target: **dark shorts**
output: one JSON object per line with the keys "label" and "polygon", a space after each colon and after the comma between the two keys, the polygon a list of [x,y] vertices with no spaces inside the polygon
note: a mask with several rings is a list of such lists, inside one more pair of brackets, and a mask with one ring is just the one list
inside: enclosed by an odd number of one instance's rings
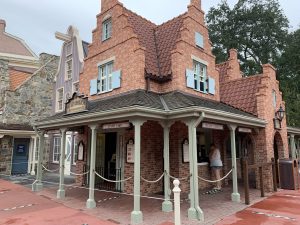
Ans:
{"label": "dark shorts", "polygon": [[212,169],[222,169],[222,166],[211,166]]}

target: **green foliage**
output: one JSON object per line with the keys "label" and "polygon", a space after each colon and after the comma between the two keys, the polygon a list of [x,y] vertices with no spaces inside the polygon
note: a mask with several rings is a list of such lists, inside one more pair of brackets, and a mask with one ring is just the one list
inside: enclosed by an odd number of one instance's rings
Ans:
{"label": "green foliage", "polygon": [[260,73],[262,64],[270,63],[274,64],[279,56],[285,45],[288,32],[289,23],[288,20],[281,9],[277,0],[239,0],[237,4],[231,9],[226,1],[222,1],[218,6],[209,10],[206,18],[210,34],[210,38],[213,44],[213,52],[217,58],[217,63],[227,60],[227,53],[229,49],[234,48],[238,50],[238,55],[241,62],[241,68],[245,75],[250,75]]}
{"label": "green foliage", "polygon": [[291,126],[295,126],[300,127],[300,28],[298,30],[290,34],[287,39],[287,43],[282,56],[278,60],[278,79],[280,80],[280,84],[284,99],[286,102],[286,107],[288,123]]}

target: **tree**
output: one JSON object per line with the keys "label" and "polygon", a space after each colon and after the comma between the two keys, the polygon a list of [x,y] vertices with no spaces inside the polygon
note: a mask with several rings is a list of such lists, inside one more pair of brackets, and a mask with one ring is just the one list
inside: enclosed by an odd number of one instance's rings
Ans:
{"label": "tree", "polygon": [[216,56],[217,64],[226,61],[228,57],[227,54],[229,49],[234,48],[238,50],[238,56],[241,63],[241,68],[246,76],[262,72],[261,71],[261,65],[268,63],[274,64],[280,56],[285,45],[288,32],[289,24],[288,20],[280,7],[278,0],[239,0],[237,4],[231,9],[226,0],[223,0],[218,6],[210,9],[206,17],[208,25],[211,40],[213,44],[213,52]]}
{"label": "tree", "polygon": [[288,122],[289,126],[295,126],[300,127],[300,111],[299,113],[300,107],[300,28],[298,30],[288,35],[286,46],[282,55],[278,60],[278,77],[280,81],[281,91],[282,89],[284,99],[286,103],[286,110]]}

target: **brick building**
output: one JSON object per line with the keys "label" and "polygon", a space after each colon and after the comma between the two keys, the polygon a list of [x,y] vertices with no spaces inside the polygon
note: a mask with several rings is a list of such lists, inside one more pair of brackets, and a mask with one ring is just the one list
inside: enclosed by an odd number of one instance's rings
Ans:
{"label": "brick building", "polygon": [[[61,158],[60,185],[57,194],[58,198],[65,198],[63,171],[67,131],[76,131],[77,149],[76,173],[90,172],[88,176],[77,176],[76,181],[81,185],[89,185],[90,191],[86,207],[91,208],[96,206],[93,189],[97,185],[111,189],[134,194],[134,208],[131,215],[133,224],[142,222],[143,215],[140,206],[140,194],[164,193],[165,200],[162,205],[162,210],[167,212],[172,210],[172,204],[170,200],[170,176],[187,179],[181,182],[181,190],[189,194],[190,204],[188,215],[190,219],[203,220],[203,212],[199,204],[198,190],[210,187],[208,183],[198,180],[198,176],[212,180],[208,161],[209,147],[213,143],[220,149],[224,165],[223,174],[232,171],[231,181],[233,186],[232,201],[240,201],[237,181],[241,177],[240,158],[246,158],[250,164],[269,162],[273,159],[288,157],[287,127],[285,118],[279,116],[280,109],[284,110],[285,106],[280,92],[275,69],[270,65],[263,65],[263,74],[242,78],[236,51],[230,49],[229,60],[216,66],[206,26],[200,0],[191,0],[187,12],[158,26],[127,9],[118,0],[101,0],[101,11],[97,16],[97,27],[92,31],[93,37],[92,42],[88,47],[88,53],[84,60],[84,66],[79,78],[79,93],[74,94],[66,103],[65,110],[35,124],[40,131],[40,156],[43,157],[44,147],[43,137],[45,133],[50,133],[57,129],[61,129]],[[270,190],[273,184],[271,168],[266,168],[264,172],[266,188]],[[42,189],[41,176],[41,166],[39,166],[37,178],[38,182],[33,187],[34,191]],[[127,180],[114,186],[99,177],[112,180]],[[146,181],[158,179],[164,173],[164,178],[155,184]],[[256,185],[260,185],[255,175],[251,177]]]}
{"label": "brick building", "polygon": [[28,173],[35,174],[35,166],[37,159],[36,143],[37,139],[35,131],[33,130],[32,123],[36,120],[44,118],[51,115],[52,84],[55,72],[57,66],[56,62],[57,58],[47,54],[41,54],[39,58],[27,45],[23,40],[6,32],[6,22],[0,19],[0,173],[11,174],[23,174]]}

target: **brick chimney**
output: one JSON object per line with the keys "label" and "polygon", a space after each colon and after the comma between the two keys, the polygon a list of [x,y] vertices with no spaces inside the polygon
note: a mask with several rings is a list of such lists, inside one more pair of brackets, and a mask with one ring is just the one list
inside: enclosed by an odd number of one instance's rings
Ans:
{"label": "brick chimney", "polygon": [[201,0],[191,0],[190,3],[190,5],[192,5],[196,7],[197,8],[201,9]]}
{"label": "brick chimney", "polygon": [[115,5],[119,3],[119,1],[117,0],[101,0],[101,12],[103,12],[109,9]]}
{"label": "brick chimney", "polygon": [[0,33],[6,32],[5,31],[6,24],[5,20],[0,19]]}
{"label": "brick chimney", "polygon": [[263,70],[263,74],[264,76],[268,76],[272,78],[275,78],[276,80],[276,68],[274,67],[270,64],[264,64],[263,66],[262,64]]}

